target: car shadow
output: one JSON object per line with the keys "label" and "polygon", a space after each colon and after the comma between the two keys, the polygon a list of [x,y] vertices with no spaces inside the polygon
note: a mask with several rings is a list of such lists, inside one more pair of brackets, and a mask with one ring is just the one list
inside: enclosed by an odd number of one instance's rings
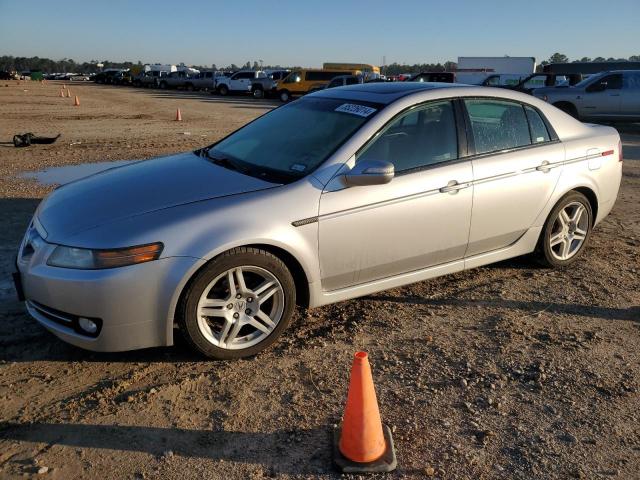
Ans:
{"label": "car shadow", "polygon": [[444,306],[457,307],[472,307],[499,308],[511,310],[518,310],[531,315],[544,311],[549,313],[581,316],[593,318],[604,318],[608,319],[640,322],[640,306],[632,306],[625,308],[608,307],[567,303],[561,303],[538,301],[523,301],[498,298],[471,299],[453,298],[437,298],[433,299],[415,296],[396,297],[382,294],[364,298],[370,300],[403,303],[430,307],[440,307]]}
{"label": "car shadow", "polygon": [[0,423],[0,439],[70,447],[128,452],[139,452],[161,457],[169,451],[179,457],[229,461],[262,465],[270,477],[281,473],[307,475],[328,472],[331,468],[331,440],[329,428],[278,430],[271,432],[243,432],[219,430],[191,430],[187,429],[139,426],[49,423],[6,423]]}

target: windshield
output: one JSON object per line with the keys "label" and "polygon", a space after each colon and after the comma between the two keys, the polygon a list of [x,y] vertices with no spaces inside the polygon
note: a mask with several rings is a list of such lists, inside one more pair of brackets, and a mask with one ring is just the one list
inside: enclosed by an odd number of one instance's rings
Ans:
{"label": "windshield", "polygon": [[587,76],[587,77],[573,86],[577,87],[584,87],[586,86],[598,78],[603,77],[606,73],[607,72],[603,73],[599,73],[601,74]]}
{"label": "windshield", "polygon": [[382,106],[378,104],[346,100],[306,97],[276,109],[270,112],[237,131],[205,151],[208,156],[218,162],[222,160],[228,165],[249,175],[267,179],[279,183],[287,183],[307,175],[318,167],[362,126],[378,112]]}

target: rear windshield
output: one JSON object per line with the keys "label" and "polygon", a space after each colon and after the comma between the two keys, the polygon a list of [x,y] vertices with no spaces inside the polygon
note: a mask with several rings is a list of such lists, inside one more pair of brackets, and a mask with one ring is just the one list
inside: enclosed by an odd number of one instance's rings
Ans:
{"label": "rear windshield", "polygon": [[321,98],[306,97],[276,109],[257,119],[206,150],[207,154],[213,159],[230,161],[244,173],[266,179],[270,178],[279,183],[287,183],[307,175],[318,167],[363,125],[380,111],[382,105],[370,103]]}

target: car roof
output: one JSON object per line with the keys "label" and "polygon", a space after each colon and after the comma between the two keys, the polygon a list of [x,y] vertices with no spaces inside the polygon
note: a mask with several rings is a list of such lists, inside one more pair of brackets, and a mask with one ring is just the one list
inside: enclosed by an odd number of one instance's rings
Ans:
{"label": "car roof", "polygon": [[469,85],[450,83],[426,82],[377,82],[375,83],[369,83],[353,85],[329,90],[322,90],[312,94],[315,97],[321,97],[339,99],[347,99],[365,101],[382,104],[389,104],[403,97],[417,92],[424,91],[450,88],[455,87],[466,88],[470,87]]}

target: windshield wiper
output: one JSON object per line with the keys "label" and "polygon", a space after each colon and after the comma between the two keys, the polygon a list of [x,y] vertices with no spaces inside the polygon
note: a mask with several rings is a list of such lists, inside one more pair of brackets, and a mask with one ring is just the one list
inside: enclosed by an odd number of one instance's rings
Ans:
{"label": "windshield wiper", "polygon": [[203,150],[204,155],[216,165],[232,170],[238,171],[244,173],[246,173],[248,169],[242,166],[230,159],[226,157],[219,155],[215,154],[209,150]]}

